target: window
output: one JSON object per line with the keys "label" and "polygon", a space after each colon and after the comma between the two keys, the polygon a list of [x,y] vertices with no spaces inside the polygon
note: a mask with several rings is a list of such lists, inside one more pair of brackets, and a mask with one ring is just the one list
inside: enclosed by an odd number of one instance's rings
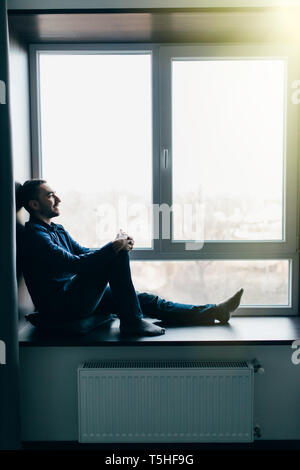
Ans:
{"label": "window", "polygon": [[[204,240],[284,240],[283,201],[284,88],[285,72],[285,61],[281,59],[219,60],[190,58],[172,60],[172,110],[173,198],[176,207],[194,201],[202,203],[204,214]],[[192,234],[179,234],[181,225],[174,224],[173,230],[174,240],[190,239]]]}
{"label": "window", "polygon": [[[128,209],[130,220],[129,230],[134,232],[139,205],[150,208],[152,200],[152,179],[151,60],[150,52],[132,53],[112,53],[98,54],[63,52],[58,53],[39,53],[40,113],[41,147],[41,171],[60,193],[66,216],[66,222],[74,235],[86,246],[99,246],[110,240],[112,233],[118,231],[117,221],[122,225],[128,221],[117,218],[118,212],[122,213]],[[149,219],[144,217],[136,247],[151,248],[152,240],[152,230]],[[78,213],[80,213],[80,224],[78,224]]]}
{"label": "window", "polygon": [[194,303],[218,302],[240,287],[246,288],[240,315],[289,315],[297,313],[298,291],[297,204],[297,108],[290,99],[293,81],[297,79],[297,62],[294,52],[273,47],[208,45],[201,46],[117,45],[43,45],[31,47],[32,114],[33,118],[34,176],[45,177],[63,199],[63,214],[58,221],[84,246],[97,247],[111,240],[120,227],[132,234],[136,241],[132,267],[135,284],[138,290],[147,290],[178,301]]}

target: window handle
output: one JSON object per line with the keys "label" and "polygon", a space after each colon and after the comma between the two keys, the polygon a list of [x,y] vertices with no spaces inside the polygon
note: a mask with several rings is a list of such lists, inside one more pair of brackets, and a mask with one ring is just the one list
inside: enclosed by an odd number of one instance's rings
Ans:
{"label": "window handle", "polygon": [[168,166],[168,153],[169,155],[168,149],[163,149],[162,155],[163,159],[162,157],[163,163],[163,167],[165,170]]}

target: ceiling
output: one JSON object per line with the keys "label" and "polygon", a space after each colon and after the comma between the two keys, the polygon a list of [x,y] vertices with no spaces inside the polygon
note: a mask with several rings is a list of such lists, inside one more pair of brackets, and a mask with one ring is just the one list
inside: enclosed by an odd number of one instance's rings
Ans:
{"label": "ceiling", "polygon": [[35,42],[142,42],[150,43],[185,42],[289,42],[300,41],[300,7],[285,9],[280,8],[250,9],[229,9],[157,10],[101,12],[74,12],[70,13],[46,12],[21,12],[15,11],[9,12],[9,24],[10,30],[26,43]]}

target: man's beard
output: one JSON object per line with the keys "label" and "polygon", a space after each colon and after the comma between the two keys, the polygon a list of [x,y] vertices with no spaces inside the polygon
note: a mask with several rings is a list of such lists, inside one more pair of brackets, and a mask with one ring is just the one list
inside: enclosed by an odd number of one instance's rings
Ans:
{"label": "man's beard", "polygon": [[56,212],[53,211],[51,217],[58,217],[60,214]]}
{"label": "man's beard", "polygon": [[53,210],[50,210],[46,212],[45,210],[45,213],[43,215],[48,218],[50,219],[55,217],[59,217],[57,216],[61,215]]}

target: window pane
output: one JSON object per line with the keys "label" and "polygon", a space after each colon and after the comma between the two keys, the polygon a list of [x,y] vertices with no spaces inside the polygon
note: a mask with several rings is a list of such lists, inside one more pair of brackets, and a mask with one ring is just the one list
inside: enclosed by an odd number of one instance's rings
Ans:
{"label": "window pane", "polygon": [[[283,221],[284,104],[285,100],[284,88],[285,60],[201,60],[172,60],[172,71],[173,196],[175,221],[173,233],[175,240],[281,240],[283,236]],[[193,211],[201,214],[197,228],[195,219],[194,224],[182,223],[183,217],[179,215],[183,204],[193,206]]]}
{"label": "window pane", "polygon": [[131,263],[133,278],[136,289],[141,292],[145,291],[153,293],[169,300],[194,304],[218,303],[236,292],[239,288],[244,287],[244,293],[242,299],[242,305],[283,306],[289,306],[289,260],[236,260],[224,261],[198,260],[196,261],[165,261],[143,262],[137,261]]}
{"label": "window pane", "polygon": [[56,221],[64,225],[79,242],[88,247],[97,247],[113,239],[121,227],[135,238],[135,247],[152,247],[152,227],[150,207],[152,200],[152,126],[151,53],[132,54],[128,53],[90,54],[74,53],[70,54],[40,53],[40,92],[41,112],[42,168],[43,176],[62,199],[62,215]]}

